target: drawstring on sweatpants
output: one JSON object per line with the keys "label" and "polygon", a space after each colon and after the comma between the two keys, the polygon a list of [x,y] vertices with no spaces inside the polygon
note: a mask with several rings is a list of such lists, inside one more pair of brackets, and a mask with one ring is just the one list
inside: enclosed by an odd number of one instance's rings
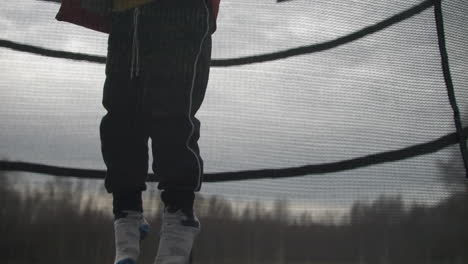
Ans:
{"label": "drawstring on sweatpants", "polygon": [[132,48],[132,57],[131,66],[130,79],[132,79],[134,75],[133,74],[135,68],[135,76],[138,76],[139,70],[139,52],[138,45],[139,47],[138,40],[138,33],[137,35],[138,29],[138,21],[139,9],[137,6],[134,10],[134,30]]}
{"label": "drawstring on sweatpants", "polygon": [[[133,33],[132,52],[131,59],[130,80],[139,75],[139,54],[138,31],[138,18],[140,11],[138,7],[135,7],[133,15],[133,27],[134,25]],[[137,125],[137,121],[139,118],[140,113],[143,104],[142,91],[136,91],[137,98],[136,105],[135,114],[133,124],[136,128]],[[135,88],[139,88],[137,84],[135,84]]]}

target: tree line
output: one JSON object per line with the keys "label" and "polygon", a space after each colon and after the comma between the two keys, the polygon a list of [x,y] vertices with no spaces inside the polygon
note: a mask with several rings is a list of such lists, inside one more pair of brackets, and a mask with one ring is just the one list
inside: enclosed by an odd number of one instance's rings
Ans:
{"label": "tree line", "polygon": [[[260,201],[250,203],[240,214],[235,211],[232,203],[218,196],[206,197],[197,195],[196,210],[203,225],[194,247],[194,263],[205,264],[251,264],[255,263],[320,264],[332,264],[447,263],[459,264],[468,262],[468,192],[456,192],[434,206],[406,205],[400,196],[383,196],[371,202],[355,202],[343,222],[316,222],[307,213],[299,220],[292,221],[288,201],[278,199],[270,212],[266,210]],[[46,190],[17,192],[2,172],[0,179],[0,257],[5,264],[36,264],[113,263],[114,253],[112,215],[96,208],[97,198],[83,199],[85,195],[82,187],[73,188],[57,180],[51,181]],[[161,207],[156,204],[146,216],[152,227],[150,235],[142,244],[142,254],[139,263],[152,263],[157,249],[157,240],[160,223]]]}

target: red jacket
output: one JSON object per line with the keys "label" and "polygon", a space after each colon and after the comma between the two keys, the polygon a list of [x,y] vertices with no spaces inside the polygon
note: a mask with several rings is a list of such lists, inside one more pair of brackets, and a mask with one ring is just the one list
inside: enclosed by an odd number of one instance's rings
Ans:
{"label": "red jacket", "polygon": [[[110,33],[110,14],[105,15],[94,13],[86,9],[81,6],[81,0],[62,0],[60,8],[55,18],[59,21],[63,21],[71,23],[80,26],[105,33]],[[214,26],[213,33],[216,29],[216,22],[218,14],[219,8],[220,0],[208,0],[212,2],[211,3],[214,20]]]}

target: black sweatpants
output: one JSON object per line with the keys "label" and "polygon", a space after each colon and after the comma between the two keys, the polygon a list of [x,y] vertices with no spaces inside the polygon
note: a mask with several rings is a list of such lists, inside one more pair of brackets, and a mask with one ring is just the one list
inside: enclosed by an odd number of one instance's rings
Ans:
{"label": "black sweatpants", "polygon": [[173,195],[166,195],[166,200],[176,200],[180,203],[193,204],[193,193],[199,191],[202,185],[203,163],[197,141],[200,136],[200,122],[195,116],[203,101],[208,81],[211,56],[212,15],[208,0],[157,0],[147,4],[121,12],[114,12],[112,16],[112,26],[108,41],[108,50],[106,66],[106,77],[103,94],[103,105],[108,112],[101,120],[100,131],[102,155],[107,168],[105,187],[108,193],[119,194],[137,193],[147,189],[145,181],[148,174],[148,141],[151,137],[153,158],[152,168],[154,173],[161,178],[157,188]]}

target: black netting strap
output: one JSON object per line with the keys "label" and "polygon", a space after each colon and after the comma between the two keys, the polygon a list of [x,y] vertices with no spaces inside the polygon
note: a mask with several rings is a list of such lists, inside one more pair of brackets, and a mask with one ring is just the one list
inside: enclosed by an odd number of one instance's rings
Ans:
{"label": "black netting strap", "polygon": [[[429,8],[433,5],[432,0],[426,0],[417,5],[380,22],[374,24],[352,33],[333,40],[323,42],[276,52],[236,58],[218,59],[211,60],[211,66],[216,67],[222,67],[235,66],[272,61],[328,50],[357,40],[386,28],[420,13]],[[102,56],[71,52],[48,49],[19,43],[7,40],[0,39],[0,47],[8,48],[19,51],[31,53],[44,56],[84,61],[103,64],[106,63],[106,57]]]}
{"label": "black netting strap", "polygon": [[468,179],[468,157],[467,152],[466,139],[463,134],[463,126],[461,120],[459,109],[457,103],[450,71],[448,55],[446,47],[444,28],[443,22],[442,9],[442,5],[441,0],[433,0],[434,4],[435,19],[436,21],[439,47],[441,58],[442,67],[447,90],[450,103],[453,110],[454,115],[454,119],[457,132],[458,140],[466,172],[466,176]]}
{"label": "black netting strap", "polygon": [[[219,182],[273,178],[285,178],[310,175],[313,174],[321,174],[342,171],[406,159],[436,152],[444,148],[459,142],[458,134],[455,132],[432,141],[397,150],[389,151],[341,161],[328,163],[286,168],[253,170],[213,173],[206,173],[203,177],[203,182]],[[24,162],[4,161],[0,161],[0,171],[20,171],[38,173],[64,177],[70,177],[94,179],[104,179],[106,172],[102,170],[97,170],[68,168],[38,164]],[[153,174],[149,174],[147,182],[158,182],[158,177]],[[468,127],[465,127],[461,133],[464,141],[468,134]]]}

